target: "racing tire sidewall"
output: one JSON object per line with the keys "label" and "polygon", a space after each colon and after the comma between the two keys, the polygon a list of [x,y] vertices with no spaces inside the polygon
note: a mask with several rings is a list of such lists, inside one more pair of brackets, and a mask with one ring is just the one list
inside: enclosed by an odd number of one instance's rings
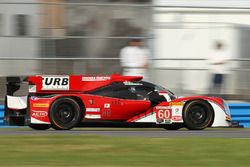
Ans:
{"label": "racing tire sidewall", "polygon": [[[51,124],[52,127],[57,130],[68,130],[73,128],[79,124],[82,119],[82,112],[78,103],[73,99],[69,97],[63,97],[56,99],[52,104],[49,111],[49,117]],[[69,117],[72,117],[70,121],[65,123],[60,120],[59,115],[60,114],[62,113],[65,108],[67,108],[70,112],[71,116]]]}
{"label": "racing tire sidewall", "polygon": [[[186,128],[190,130],[201,130],[206,128],[209,127],[209,124],[210,126],[212,121],[213,123],[214,116],[214,112],[211,106],[209,103],[203,100],[194,100],[192,101],[187,103],[184,108],[183,113],[183,117],[184,123]],[[195,108],[202,111],[202,114],[200,114],[202,119],[200,123],[195,122],[191,115],[193,114]],[[198,112],[194,113],[195,114],[199,114],[199,110]],[[198,121],[200,121],[199,119]]]}

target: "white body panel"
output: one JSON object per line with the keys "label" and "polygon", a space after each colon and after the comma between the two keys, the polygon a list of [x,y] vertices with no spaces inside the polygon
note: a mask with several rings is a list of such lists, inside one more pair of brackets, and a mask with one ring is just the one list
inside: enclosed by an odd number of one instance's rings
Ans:
{"label": "white body panel", "polygon": [[212,125],[212,127],[227,127],[231,124],[227,121],[226,120],[226,116],[227,116],[226,114],[221,107],[216,104],[212,102],[209,103],[212,105],[212,106],[215,112],[214,121]]}
{"label": "white body panel", "polygon": [[156,108],[160,109],[158,110],[162,110],[164,111],[166,109],[170,108],[172,111],[171,116],[172,114],[172,116],[171,120],[165,120],[162,122],[157,121],[157,120],[156,116],[157,118],[156,112],[153,112],[145,116],[133,121],[133,122],[150,123],[165,124],[178,123],[182,123],[183,121],[182,116],[182,112],[181,112],[183,108],[183,105],[176,104],[178,105],[171,105],[171,107],[167,106],[156,106]]}
{"label": "white body panel", "polygon": [[147,115],[146,116],[134,121],[135,122],[148,123],[146,122],[150,123],[151,122],[156,123],[157,122],[156,117],[156,113],[149,113],[151,114]]}
{"label": "white body panel", "polygon": [[38,120],[38,119],[31,117],[31,124],[50,124],[50,123]]}
{"label": "white body panel", "polygon": [[[214,117],[214,121],[212,125],[212,127],[226,127],[230,126],[230,123],[227,121],[226,120],[227,115],[226,114],[222,108],[220,106],[213,102],[209,102],[212,106],[214,110],[215,113]],[[182,115],[183,105],[171,105],[172,113],[171,123],[183,123]],[[159,123],[156,118],[156,113],[154,112],[138,119],[131,121],[134,122],[149,123],[166,124],[167,124],[167,121],[163,120],[165,121]],[[174,119],[177,118],[179,119]],[[169,125],[169,122],[168,123]]]}
{"label": "white body panel", "polygon": [[15,109],[17,110],[22,109],[26,109],[27,107],[27,96],[16,97],[14,96],[7,96],[7,107],[11,109]]}

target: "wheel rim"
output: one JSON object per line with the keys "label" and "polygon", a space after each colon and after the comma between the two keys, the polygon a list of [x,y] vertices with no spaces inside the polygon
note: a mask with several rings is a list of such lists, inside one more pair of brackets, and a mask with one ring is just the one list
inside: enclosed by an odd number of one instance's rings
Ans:
{"label": "wheel rim", "polygon": [[197,125],[201,125],[205,123],[206,123],[207,119],[207,115],[206,108],[204,108],[204,107],[200,105],[195,105],[197,106],[194,106],[190,108],[190,112],[188,113],[190,121],[194,124]]}
{"label": "wheel rim", "polygon": [[68,124],[70,123],[75,119],[75,115],[74,108],[71,104],[67,103],[64,103],[60,104],[57,108],[55,114],[54,112],[54,117],[57,122],[66,125],[64,124]]}

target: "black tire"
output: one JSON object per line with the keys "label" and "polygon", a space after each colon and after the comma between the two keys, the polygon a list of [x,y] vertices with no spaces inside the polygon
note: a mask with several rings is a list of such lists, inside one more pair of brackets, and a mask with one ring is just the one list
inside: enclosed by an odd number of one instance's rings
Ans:
{"label": "black tire", "polygon": [[184,127],[184,125],[180,123],[176,123],[174,124],[168,125],[164,127],[164,129],[169,130],[177,130]]}
{"label": "black tire", "polygon": [[46,130],[50,128],[51,126],[52,125],[44,124],[30,124],[29,127],[35,130]]}
{"label": "black tire", "polygon": [[82,119],[82,115],[83,115],[79,105],[78,104],[75,100],[69,97],[63,97],[54,101],[49,111],[49,116],[52,127],[57,130],[67,130],[71,129],[79,124]]}
{"label": "black tire", "polygon": [[185,106],[183,112],[183,118],[185,126],[190,130],[200,130],[204,129],[208,127],[212,124],[214,117],[214,112],[210,104],[207,102],[203,100],[193,100],[195,101],[188,102]]}

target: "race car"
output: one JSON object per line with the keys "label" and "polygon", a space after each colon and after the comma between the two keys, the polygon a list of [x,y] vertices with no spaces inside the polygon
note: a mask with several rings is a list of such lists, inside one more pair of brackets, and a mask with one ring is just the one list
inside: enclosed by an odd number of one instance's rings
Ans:
{"label": "race car", "polygon": [[170,130],[176,130],[184,127],[190,130],[201,130],[208,127],[226,127],[230,125],[230,114],[228,106],[223,99],[216,97],[202,96],[178,97],[169,90],[157,85],[142,80],[142,76],[122,76],[118,74],[114,74],[110,76],[93,76],[71,75],[45,75],[29,76],[27,80],[29,92],[27,96],[15,96],[14,93],[20,89],[21,81],[19,77],[11,77],[7,78],[7,92],[5,104],[5,121],[8,125],[29,126],[34,129],[39,130],[45,130],[51,127],[57,130],[68,130],[79,126],[98,125],[102,126],[114,124],[131,127],[140,126],[161,127]]}

